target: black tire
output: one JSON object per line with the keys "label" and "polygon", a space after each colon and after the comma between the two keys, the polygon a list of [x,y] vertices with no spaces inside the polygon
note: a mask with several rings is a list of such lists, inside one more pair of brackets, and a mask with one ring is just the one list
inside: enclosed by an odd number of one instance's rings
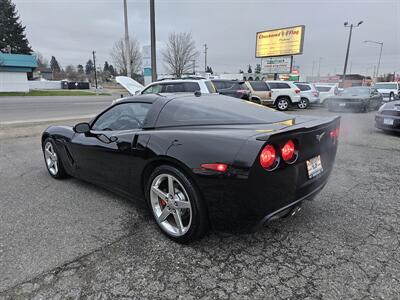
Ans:
{"label": "black tire", "polygon": [[[44,157],[46,168],[51,177],[52,177],[56,179],[62,179],[68,177],[68,175],[65,170],[62,163],[61,158],[57,149],[55,146],[55,141],[51,138],[46,138],[42,145],[42,149]],[[48,162],[47,163],[48,158],[46,158],[46,146],[51,143],[51,146],[56,156],[56,161],[52,161],[56,164],[57,168],[57,170],[58,171],[54,172],[55,169],[50,168]]]}
{"label": "black tire", "polygon": [[277,110],[282,111],[287,111],[289,107],[290,103],[290,99],[287,97],[280,97],[275,101],[275,105],[277,109]]}
{"label": "black tire", "polygon": [[261,100],[257,97],[253,97],[252,96],[251,101],[257,104],[261,104]]}
{"label": "black tire", "polygon": [[[148,206],[155,222],[163,234],[164,234],[173,241],[184,244],[188,244],[200,239],[206,234],[209,229],[209,224],[207,211],[203,200],[198,190],[193,181],[180,170],[170,165],[161,165],[153,170],[146,184],[146,188],[145,193]],[[189,198],[188,200],[191,206],[192,218],[187,232],[180,236],[175,236],[170,233],[158,223],[152,204],[150,195],[153,181],[159,176],[164,174],[174,176],[184,188]]]}
{"label": "black tire", "polygon": [[306,98],[302,97],[300,101],[297,105],[299,109],[305,109],[309,107],[309,100]]}

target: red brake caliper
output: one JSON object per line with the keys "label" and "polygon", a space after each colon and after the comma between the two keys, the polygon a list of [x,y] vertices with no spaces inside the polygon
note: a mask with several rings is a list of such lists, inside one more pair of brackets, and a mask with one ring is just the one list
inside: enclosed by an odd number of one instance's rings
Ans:
{"label": "red brake caliper", "polygon": [[160,198],[159,199],[159,203],[162,208],[163,208],[167,205],[166,201]]}

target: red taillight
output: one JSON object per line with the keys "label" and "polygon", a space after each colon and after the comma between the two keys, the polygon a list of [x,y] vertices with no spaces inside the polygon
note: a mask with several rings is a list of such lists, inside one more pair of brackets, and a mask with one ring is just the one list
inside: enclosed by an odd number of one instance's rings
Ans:
{"label": "red taillight", "polygon": [[268,169],[272,167],[275,164],[276,160],[276,153],[275,148],[271,145],[266,145],[261,152],[260,157],[260,163],[263,168]]}
{"label": "red taillight", "polygon": [[295,154],[295,146],[293,141],[292,140],[288,140],[285,145],[281,148],[282,159],[285,161],[289,161],[292,160]]}
{"label": "red taillight", "polygon": [[268,93],[268,97],[272,97],[272,91],[269,91]]}
{"label": "red taillight", "polygon": [[225,172],[227,171],[228,167],[228,165],[227,164],[219,163],[215,163],[211,164],[203,164],[200,166],[204,169],[212,170],[224,173]]}
{"label": "red taillight", "polygon": [[333,138],[338,138],[339,136],[339,128],[337,128],[331,131],[330,132],[330,137]]}
{"label": "red taillight", "polygon": [[295,93],[298,94],[300,93],[300,89],[295,89]]}

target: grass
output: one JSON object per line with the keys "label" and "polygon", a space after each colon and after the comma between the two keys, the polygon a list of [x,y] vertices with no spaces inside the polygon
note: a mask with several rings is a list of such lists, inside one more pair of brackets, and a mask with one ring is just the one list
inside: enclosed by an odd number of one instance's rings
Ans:
{"label": "grass", "polygon": [[103,96],[108,96],[112,94],[106,93],[102,93],[96,94],[95,92],[83,90],[31,90],[31,91],[27,93],[21,92],[0,92],[0,97],[3,96],[94,96],[98,95]]}

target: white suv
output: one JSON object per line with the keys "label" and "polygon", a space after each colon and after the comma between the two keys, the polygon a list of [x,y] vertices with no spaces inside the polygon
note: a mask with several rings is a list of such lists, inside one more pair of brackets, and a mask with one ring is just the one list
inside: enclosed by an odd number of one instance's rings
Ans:
{"label": "white suv", "polygon": [[379,93],[381,93],[383,97],[383,101],[392,101],[396,100],[400,98],[400,82],[377,82],[379,83],[375,83],[374,88],[376,88],[377,89]]}
{"label": "white suv", "polygon": [[266,81],[272,91],[271,98],[273,104],[278,110],[283,111],[287,110],[290,105],[298,105],[301,99],[300,90],[293,82],[289,81]]}

